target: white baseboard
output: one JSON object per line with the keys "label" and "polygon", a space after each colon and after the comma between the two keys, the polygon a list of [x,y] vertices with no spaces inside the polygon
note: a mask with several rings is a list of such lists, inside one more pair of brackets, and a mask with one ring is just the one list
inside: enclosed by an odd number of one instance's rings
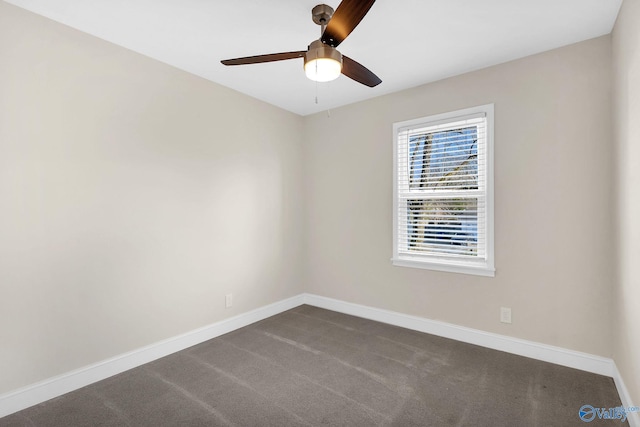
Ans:
{"label": "white baseboard", "polygon": [[531,358],[611,377],[614,375],[614,365],[611,359],[562,348],[492,333],[410,315],[351,303],[310,294],[305,294],[304,303],[310,305],[410,329],[460,341]]}
{"label": "white baseboard", "polygon": [[[639,405],[632,401],[622,378],[613,360],[611,359],[576,351],[492,333],[419,317],[347,302],[311,294],[304,294],[304,303],[313,306],[381,322],[401,327],[501,351],[606,376],[613,378],[624,408],[628,408]],[[627,417],[630,427],[640,427],[640,412],[629,412]]]}
{"label": "white baseboard", "polygon": [[[620,373],[614,361],[614,370],[613,379],[620,396],[623,407],[627,408],[640,406],[640,402],[633,402]],[[627,419],[629,423],[630,427],[640,427],[640,412],[628,412],[627,415]]]}
{"label": "white baseboard", "polygon": [[[0,418],[136,367],[227,333],[304,304],[310,305],[460,341],[607,376],[613,378],[624,407],[634,406],[614,361],[606,358],[557,347],[519,339],[396,312],[356,304],[311,294],[301,294],[287,299],[148,346],[20,389],[0,396]],[[640,413],[629,413],[628,419],[631,427],[640,427]]]}
{"label": "white baseboard", "polygon": [[0,396],[0,417],[5,416],[112,376],[176,352],[235,330],[303,304],[304,297],[302,294],[221,321],[186,333],[94,364],[37,383]]}

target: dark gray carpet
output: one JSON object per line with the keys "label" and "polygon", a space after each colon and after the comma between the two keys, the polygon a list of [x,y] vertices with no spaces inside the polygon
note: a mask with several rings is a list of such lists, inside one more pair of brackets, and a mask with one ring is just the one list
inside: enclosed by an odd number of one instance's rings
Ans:
{"label": "dark gray carpet", "polygon": [[392,425],[397,426],[625,426],[618,420],[596,420],[587,424],[579,419],[578,410],[584,404],[605,408],[622,406],[612,379],[605,377],[313,307],[301,306],[292,310],[1,419],[0,426],[295,426],[337,425],[358,426]]}

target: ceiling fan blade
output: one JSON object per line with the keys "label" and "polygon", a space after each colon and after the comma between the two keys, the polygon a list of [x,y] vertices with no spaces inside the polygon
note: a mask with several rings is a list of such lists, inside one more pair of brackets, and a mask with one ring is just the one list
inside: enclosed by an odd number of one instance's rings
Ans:
{"label": "ceiling fan blade", "polygon": [[357,62],[343,55],[343,61],[342,74],[356,81],[369,87],[374,87],[383,82],[375,74],[365,67]]}
{"label": "ceiling fan blade", "polygon": [[360,22],[372,6],[375,0],[343,0],[336,9],[327,26],[321,38],[323,43],[336,47],[347,37]]}
{"label": "ceiling fan blade", "polygon": [[299,58],[305,55],[306,51],[298,51],[294,52],[289,52],[252,56],[232,59],[222,60],[221,63],[228,66],[235,65],[240,65],[262,63],[278,61]]}

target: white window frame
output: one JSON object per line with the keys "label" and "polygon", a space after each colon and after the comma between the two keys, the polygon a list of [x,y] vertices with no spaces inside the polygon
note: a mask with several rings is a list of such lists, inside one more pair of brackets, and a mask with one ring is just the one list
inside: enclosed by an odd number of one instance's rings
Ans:
{"label": "white window frame", "polygon": [[[495,276],[494,253],[494,172],[493,160],[494,144],[494,103],[411,120],[393,123],[393,159],[394,164],[393,207],[393,254],[392,263],[396,266],[416,268],[493,277]],[[478,186],[484,188],[484,197],[486,202],[484,228],[486,234],[484,259],[460,260],[442,259],[434,257],[424,256],[417,257],[399,253],[399,233],[400,199],[398,158],[399,154],[399,134],[408,128],[428,127],[449,122],[455,122],[472,116],[476,117],[483,114],[486,119],[486,139],[484,143],[484,155],[486,156],[484,180]],[[480,232],[481,223],[477,225]]]}

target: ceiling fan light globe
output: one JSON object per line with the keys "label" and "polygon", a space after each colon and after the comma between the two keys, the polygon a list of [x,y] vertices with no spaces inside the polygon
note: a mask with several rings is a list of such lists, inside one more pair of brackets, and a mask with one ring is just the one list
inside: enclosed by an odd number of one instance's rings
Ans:
{"label": "ceiling fan light globe", "polygon": [[341,75],[342,64],[338,61],[332,58],[318,58],[305,63],[305,74],[310,80],[320,82],[328,82],[336,79]]}
{"label": "ceiling fan light globe", "polygon": [[311,43],[305,55],[304,66],[306,76],[312,81],[323,82],[334,80],[341,74],[342,68],[342,54],[336,49],[323,43],[319,39]]}

